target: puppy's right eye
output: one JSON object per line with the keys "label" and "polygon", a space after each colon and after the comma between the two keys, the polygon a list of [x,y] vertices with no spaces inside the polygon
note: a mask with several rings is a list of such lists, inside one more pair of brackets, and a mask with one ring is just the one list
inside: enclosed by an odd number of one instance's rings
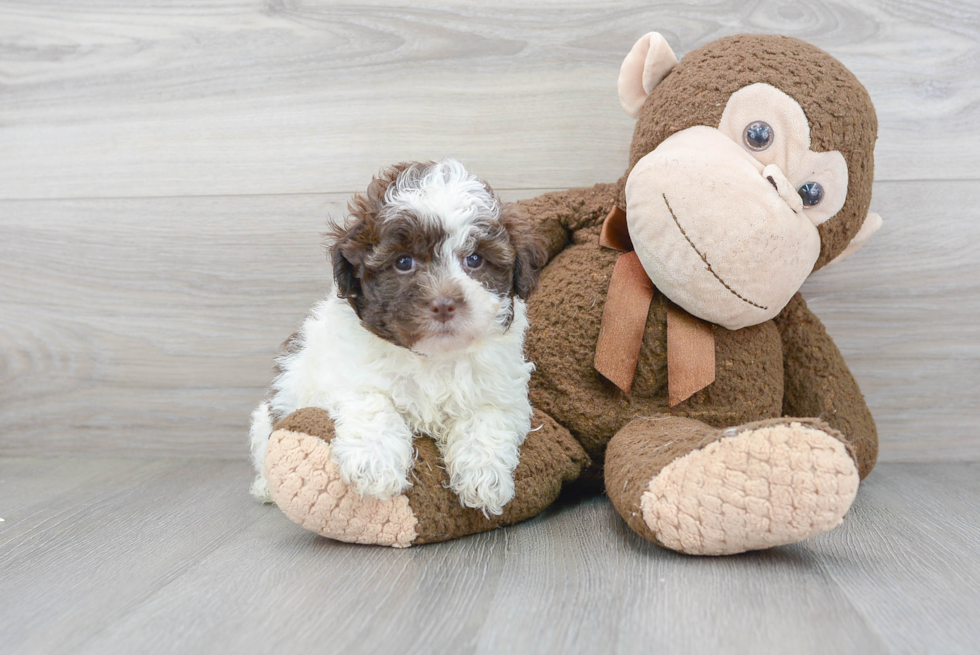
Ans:
{"label": "puppy's right eye", "polygon": [[403,272],[409,272],[413,270],[415,266],[414,259],[410,256],[402,256],[397,259],[395,263],[395,267],[398,271]]}

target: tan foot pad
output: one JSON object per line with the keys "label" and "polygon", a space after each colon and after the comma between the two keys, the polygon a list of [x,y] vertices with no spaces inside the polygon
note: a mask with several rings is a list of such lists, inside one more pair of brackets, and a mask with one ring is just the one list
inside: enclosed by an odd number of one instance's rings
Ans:
{"label": "tan foot pad", "polygon": [[856,495],[860,477],[853,460],[840,440],[818,429],[794,422],[751,429],[712,443],[672,462],[651,480],[641,500],[643,518],[661,544],[674,550],[699,555],[732,554],[792,543],[823,533],[841,524]]}
{"label": "tan foot pad", "polygon": [[271,434],[266,457],[265,474],[274,502],[293,521],[306,529],[339,541],[400,547],[410,546],[417,537],[416,530],[417,520],[409,505],[409,499],[403,495],[384,500],[362,497],[343,483],[338,467],[331,458],[331,445],[319,438],[304,433],[279,429]]}

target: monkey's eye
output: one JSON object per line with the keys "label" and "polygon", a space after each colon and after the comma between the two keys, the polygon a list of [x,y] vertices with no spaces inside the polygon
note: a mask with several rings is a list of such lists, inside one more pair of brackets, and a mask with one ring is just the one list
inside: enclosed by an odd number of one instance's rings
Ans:
{"label": "monkey's eye", "polygon": [[410,256],[405,255],[400,257],[396,260],[394,265],[397,270],[401,272],[410,272],[414,269],[415,265],[414,259]]}
{"label": "monkey's eye", "polygon": [[482,256],[478,254],[471,254],[464,259],[465,266],[471,269],[477,269],[482,265],[484,260]]}
{"label": "monkey's eye", "polygon": [[804,207],[813,207],[820,203],[824,195],[824,190],[822,186],[819,182],[807,182],[797,190],[803,202]]}
{"label": "monkey's eye", "polygon": [[757,151],[764,151],[773,143],[773,130],[768,123],[761,121],[754,121],[747,126],[744,131],[743,136],[744,143],[750,150]]}

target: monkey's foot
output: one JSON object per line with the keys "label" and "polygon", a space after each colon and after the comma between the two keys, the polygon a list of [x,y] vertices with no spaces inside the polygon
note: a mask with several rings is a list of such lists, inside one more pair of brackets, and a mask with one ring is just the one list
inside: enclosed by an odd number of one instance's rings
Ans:
{"label": "monkey's foot", "polygon": [[830,530],[841,524],[856,495],[859,479],[855,463],[844,442],[829,426],[814,420],[777,419],[725,430],[720,438],[671,462],[649,481],[640,499],[643,520],[657,542],[673,550],[700,555],[725,555],[794,543]]}
{"label": "monkey's foot", "polygon": [[269,440],[265,463],[265,475],[272,499],[289,518],[306,529],[339,541],[400,547],[446,540],[522,521],[537,515],[557,497],[563,483],[577,478],[589,459],[569,433],[543,413],[536,412],[531,423],[538,429],[528,435],[521,449],[521,460],[515,472],[515,496],[500,516],[488,517],[477,510],[464,507],[449,486],[449,478],[435,442],[427,438],[415,439],[417,453],[412,473],[412,486],[404,493],[384,500],[361,496],[345,483],[331,455],[334,426],[326,411],[315,408],[297,410],[277,424]]}

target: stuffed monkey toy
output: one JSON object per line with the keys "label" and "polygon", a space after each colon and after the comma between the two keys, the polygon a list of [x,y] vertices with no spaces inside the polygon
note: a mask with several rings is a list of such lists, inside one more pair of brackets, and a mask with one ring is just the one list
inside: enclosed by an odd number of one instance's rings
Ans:
{"label": "stuffed monkey toy", "polygon": [[550,194],[519,203],[549,243],[549,260],[528,303],[527,355],[536,365],[530,397],[536,409],[515,476],[515,498],[498,517],[462,507],[450,490],[434,442],[418,437],[412,487],[405,494],[385,500],[362,498],[346,488],[330,456],[332,424],[323,409],[305,408],[280,421],[270,440],[265,469],[273,498],[287,516],[309,529],[338,540],[398,546],[440,541],[525,520],[543,511],[569,482],[600,481],[627,525],[651,542],[686,554],[730,554],[797,542],[839,526],[877,457],[877,431],[861,392],[834,343],[798,293],[810,273],[852,253],[880,226],[881,218],[869,212],[877,118],[866,90],[844,66],[820,49],[788,36],[744,35],[723,38],[687,54],[679,63],[662,35],[652,32],[638,40],[622,64],[617,90],[624,110],[637,120],[626,174],[617,182]]}

